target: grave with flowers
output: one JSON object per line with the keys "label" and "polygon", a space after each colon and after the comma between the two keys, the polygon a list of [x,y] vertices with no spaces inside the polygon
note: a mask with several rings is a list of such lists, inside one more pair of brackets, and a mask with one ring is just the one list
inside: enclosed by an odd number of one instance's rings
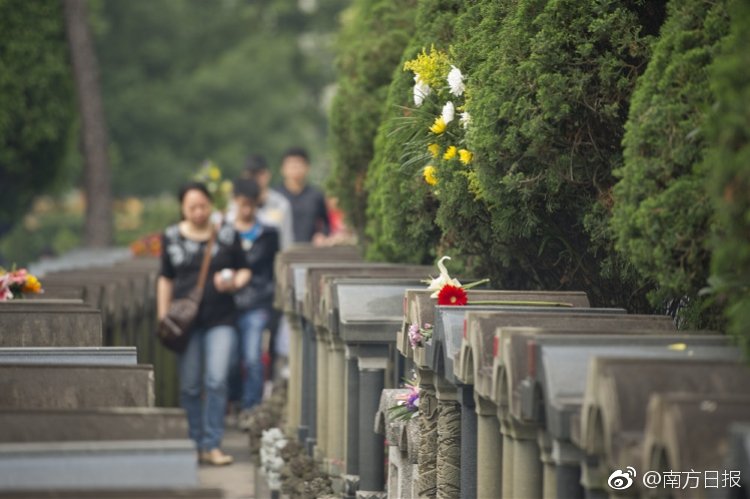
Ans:
{"label": "grave with flowers", "polygon": [[[663,362],[689,372],[690,367],[712,362],[737,363],[741,352],[724,337],[708,332],[676,332],[670,317],[629,315],[622,309],[589,308],[584,294],[564,296],[539,291],[537,296],[504,293],[489,299],[493,291],[465,291],[441,264],[439,277],[429,282],[434,290],[408,290],[405,294],[404,320],[398,335],[398,348],[416,369],[419,405],[414,418],[420,429],[415,488],[407,489],[396,479],[388,485],[400,497],[423,496],[532,497],[583,497],[582,484],[592,497],[607,491],[607,477],[629,459],[636,463],[643,451],[643,425],[649,394],[661,385],[651,381],[650,366]],[[627,394],[614,398],[607,394],[615,384],[591,383],[605,376],[594,367],[611,359],[643,366],[643,375],[614,374]],[[388,435],[407,435],[397,431],[399,420],[407,411],[406,400],[399,401],[388,410],[382,406],[391,402],[398,393],[385,391],[380,410],[382,431]],[[734,380],[719,389],[726,402],[726,417],[716,435],[726,435],[729,423],[745,412]],[[400,459],[395,474],[408,474],[401,451],[410,445],[397,441]],[[621,448],[607,442],[624,441],[638,427],[633,446]],[[692,385],[692,375],[686,375],[683,384],[668,381],[666,391]],[[730,374],[718,372],[707,385],[720,386]],[[673,449],[688,443],[679,441],[655,443],[650,447],[669,446]],[[736,364],[730,368],[743,380],[749,369]],[[688,405],[704,399],[702,388],[696,388]],[[601,435],[601,419],[618,433]],[[618,400],[635,400],[642,397],[633,407],[614,403]],[[583,402],[591,397],[594,401],[588,410]],[[700,367],[694,376],[709,376]],[[586,417],[585,411],[599,415],[592,420]],[[473,404],[476,417],[468,417]],[[619,421],[621,428],[605,421]],[[438,304],[443,289],[444,304]]]}

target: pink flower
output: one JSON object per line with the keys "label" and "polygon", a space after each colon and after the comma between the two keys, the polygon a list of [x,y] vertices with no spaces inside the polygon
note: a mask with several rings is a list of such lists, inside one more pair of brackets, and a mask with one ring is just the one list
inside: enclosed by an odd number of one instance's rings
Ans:
{"label": "pink flower", "polygon": [[0,301],[5,301],[10,300],[14,297],[10,289],[10,280],[11,276],[8,274],[3,274],[0,278]]}
{"label": "pink flower", "polygon": [[21,269],[10,273],[9,276],[10,280],[9,285],[19,285],[21,286],[25,284],[27,277],[27,273],[26,269]]}

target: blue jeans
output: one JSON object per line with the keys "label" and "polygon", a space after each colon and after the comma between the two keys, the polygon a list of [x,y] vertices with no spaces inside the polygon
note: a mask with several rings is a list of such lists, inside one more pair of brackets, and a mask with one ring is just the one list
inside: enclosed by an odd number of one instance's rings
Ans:
{"label": "blue jeans", "polygon": [[262,401],[264,378],[264,371],[262,361],[262,334],[268,323],[270,311],[266,309],[256,309],[240,313],[238,327],[240,339],[240,354],[246,370],[246,378],[242,384],[241,404],[243,409],[249,409]]}
{"label": "blue jeans", "polygon": [[224,417],[227,400],[227,381],[232,352],[235,348],[235,331],[233,327],[224,325],[210,328],[193,329],[187,348],[179,357],[180,389],[180,401],[187,414],[190,438],[194,441],[199,450],[209,450],[220,447],[224,429]]}

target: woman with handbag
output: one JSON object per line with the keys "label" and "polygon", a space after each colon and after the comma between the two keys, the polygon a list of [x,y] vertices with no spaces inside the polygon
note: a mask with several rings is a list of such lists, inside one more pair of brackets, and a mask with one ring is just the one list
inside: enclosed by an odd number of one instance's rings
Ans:
{"label": "woman with handbag", "polygon": [[[179,352],[180,401],[188,419],[190,437],[196,444],[201,464],[228,465],[234,459],[220,450],[224,427],[224,416],[227,399],[227,383],[230,361],[236,345],[234,292],[247,284],[252,273],[247,269],[239,236],[230,225],[226,225],[217,230],[211,222],[212,200],[206,186],[200,183],[191,183],[182,187],[179,194],[182,221],[167,228],[162,237],[161,268],[157,286],[157,313],[160,324],[159,333],[163,343]],[[165,342],[165,331],[183,333],[187,340],[177,345]],[[190,308],[191,301],[198,302],[198,306]]]}

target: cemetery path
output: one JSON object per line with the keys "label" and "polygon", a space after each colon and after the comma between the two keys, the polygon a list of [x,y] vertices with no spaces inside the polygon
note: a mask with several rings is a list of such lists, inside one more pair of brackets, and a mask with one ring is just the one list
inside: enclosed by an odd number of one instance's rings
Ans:
{"label": "cemetery path", "polygon": [[199,471],[199,478],[201,486],[218,488],[223,490],[225,499],[254,499],[254,486],[253,481],[254,477],[253,466],[250,459],[250,451],[247,434],[237,429],[227,426],[222,445],[223,450],[234,457],[234,463],[228,466],[218,467],[200,466]]}

